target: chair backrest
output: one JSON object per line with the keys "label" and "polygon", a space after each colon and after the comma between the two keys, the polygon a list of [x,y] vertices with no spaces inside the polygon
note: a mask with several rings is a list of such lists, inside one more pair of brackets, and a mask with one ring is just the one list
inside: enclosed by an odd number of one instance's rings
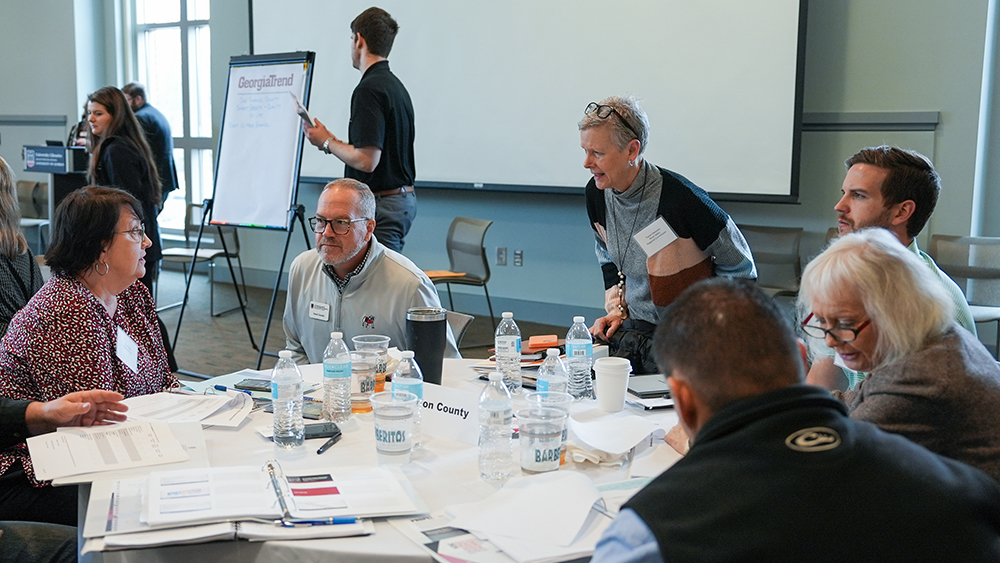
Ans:
{"label": "chair backrest", "polygon": [[185,217],[183,229],[186,247],[191,248],[192,238],[197,236],[198,229],[202,220],[202,215],[201,211],[203,206],[201,203],[187,203],[185,210]]}
{"label": "chair backrest", "polygon": [[758,283],[763,287],[792,292],[798,291],[801,274],[800,244],[803,232],[803,228],[768,227],[749,225],[738,225],[750,247],[758,273]]}
{"label": "chair backrest", "polygon": [[475,278],[485,284],[490,279],[490,271],[484,243],[486,231],[492,225],[492,221],[460,217],[456,217],[450,225],[446,245],[449,257],[451,271],[458,272],[465,272],[469,278]]}
{"label": "chair backrest", "polygon": [[461,313],[452,311],[447,311],[446,316],[448,325],[451,329],[456,341],[456,346],[461,347],[461,342],[471,323],[475,317],[471,315]]}
{"label": "chair backrest", "polygon": [[17,180],[16,187],[19,209],[22,218],[37,218],[41,217],[38,209],[36,206],[34,193],[38,186],[39,182],[24,180]]}
{"label": "chair backrest", "polygon": [[33,192],[33,202],[38,218],[48,218],[48,207],[49,197],[48,182],[39,182]]}
{"label": "chair backrest", "polygon": [[217,233],[221,233],[222,239],[224,240],[226,252],[231,258],[235,258],[239,256],[240,246],[238,235],[238,229],[235,227],[225,226],[217,227]]}
{"label": "chair backrest", "polygon": [[1000,305],[1000,237],[974,237],[943,235],[931,235],[930,254],[940,268],[964,289],[968,302],[973,305]]}

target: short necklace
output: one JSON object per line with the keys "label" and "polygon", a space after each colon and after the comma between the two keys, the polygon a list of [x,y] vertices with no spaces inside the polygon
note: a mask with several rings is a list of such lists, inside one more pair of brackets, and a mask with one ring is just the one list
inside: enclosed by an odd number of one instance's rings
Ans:
{"label": "short necklace", "polygon": [[622,245],[618,230],[618,219],[614,211],[614,204],[611,208],[612,214],[616,227],[616,234],[615,239],[617,252],[620,256],[618,272],[619,281],[617,285],[619,298],[618,309],[623,315],[627,314],[624,306],[625,298],[625,276],[622,270],[630,247],[628,242],[634,235],[638,217],[641,211],[642,200],[647,181],[648,171],[643,165],[643,180],[639,195],[637,207],[633,220],[629,235],[626,241],[624,253],[622,251]]}

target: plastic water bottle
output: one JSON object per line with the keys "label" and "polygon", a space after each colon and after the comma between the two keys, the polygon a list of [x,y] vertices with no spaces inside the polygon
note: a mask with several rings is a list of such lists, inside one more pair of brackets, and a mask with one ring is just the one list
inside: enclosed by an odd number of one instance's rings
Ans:
{"label": "plastic water bottle", "polygon": [[503,383],[503,375],[497,371],[489,374],[489,382],[480,397],[479,404],[480,439],[479,443],[480,447],[478,463],[481,478],[491,481],[504,481],[512,476],[512,445],[513,411],[511,394]]}
{"label": "plastic water bottle", "polygon": [[557,348],[548,348],[545,360],[538,370],[536,382],[536,391],[541,392],[554,392],[563,393],[567,391],[568,379],[568,369],[560,358],[560,350]]}
{"label": "plastic water bottle", "polygon": [[302,446],[304,441],[304,422],[302,414],[303,403],[302,378],[300,371],[292,359],[292,353],[288,350],[281,350],[279,354],[279,359],[273,369],[271,378],[272,394],[272,401],[274,413],[273,422],[273,439],[275,444],[286,449],[290,449]]}
{"label": "plastic water bottle", "polygon": [[594,397],[591,371],[593,360],[593,339],[587,327],[583,316],[576,316],[566,336],[566,354],[569,373],[568,392],[578,399],[589,399]]}
{"label": "plastic water bottle", "polygon": [[497,370],[502,374],[504,383],[510,393],[517,393],[520,389],[522,384],[521,371],[521,332],[514,321],[512,312],[503,312],[501,321],[497,327],[495,334],[495,353]]}
{"label": "plastic water bottle", "polygon": [[324,419],[342,423],[351,417],[351,358],[349,349],[343,339],[341,332],[332,332],[330,342],[324,352],[323,364],[324,386],[323,415]]}
{"label": "plastic water bottle", "polygon": [[392,392],[411,392],[418,398],[413,418],[412,441],[414,449],[420,445],[422,435],[421,428],[422,401],[424,380],[422,373],[415,359],[413,351],[401,351],[402,357],[392,376]]}

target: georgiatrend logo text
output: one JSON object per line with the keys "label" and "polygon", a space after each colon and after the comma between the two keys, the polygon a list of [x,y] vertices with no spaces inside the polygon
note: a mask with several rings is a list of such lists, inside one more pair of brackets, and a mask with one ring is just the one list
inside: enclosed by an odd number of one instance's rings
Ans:
{"label": "georgiatrend logo text", "polygon": [[838,447],[841,443],[841,438],[835,430],[827,427],[812,427],[799,430],[786,437],[785,444],[791,449],[802,452],[818,452],[830,450]]}

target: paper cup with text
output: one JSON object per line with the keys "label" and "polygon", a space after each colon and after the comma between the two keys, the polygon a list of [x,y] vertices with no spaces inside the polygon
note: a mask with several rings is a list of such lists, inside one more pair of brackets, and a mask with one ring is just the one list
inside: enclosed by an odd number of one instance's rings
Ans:
{"label": "paper cup with text", "polygon": [[595,392],[597,396],[598,407],[605,412],[617,412],[623,410],[625,401],[625,396],[628,385],[628,381],[632,368],[628,359],[617,357],[603,357],[595,360],[593,364],[593,368],[595,375]]}
{"label": "paper cup with text", "polygon": [[413,427],[413,420],[418,398],[415,394],[408,392],[389,392],[374,393],[370,398],[374,413],[374,423],[376,451],[379,464],[409,464],[412,449]]}

